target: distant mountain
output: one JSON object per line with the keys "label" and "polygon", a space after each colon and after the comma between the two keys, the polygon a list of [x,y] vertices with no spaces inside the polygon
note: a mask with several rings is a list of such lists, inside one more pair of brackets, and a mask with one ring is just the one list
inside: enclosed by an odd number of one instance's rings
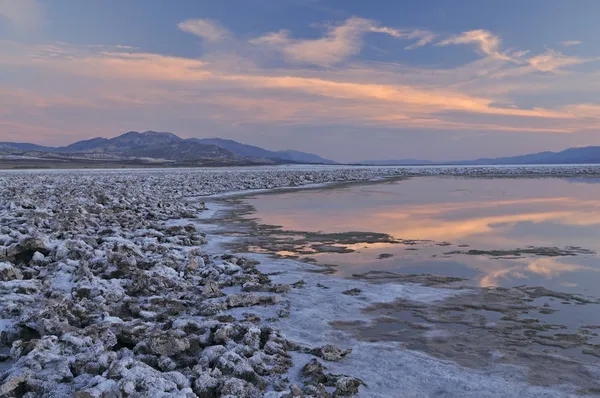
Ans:
{"label": "distant mountain", "polygon": [[217,138],[209,138],[201,139],[193,138],[188,140],[191,141],[206,144],[216,145],[232,152],[239,156],[245,157],[262,158],[277,160],[282,160],[297,163],[335,164],[336,162],[326,159],[314,154],[291,150],[279,151],[271,151],[255,146],[243,144],[232,140]]}
{"label": "distant mountain", "polygon": [[438,162],[412,159],[398,160],[368,161],[364,161],[358,162],[358,164],[381,165],[479,165],[491,165],[544,164],[600,164],[600,146],[590,146],[586,147],[570,148],[560,152],[552,152],[548,151],[511,157],[489,158],[480,158],[473,160]]}
{"label": "distant mountain", "polygon": [[99,138],[77,142],[66,147],[57,148],[54,152],[71,155],[78,154],[88,158],[92,155],[96,158],[100,158],[102,154],[112,157],[117,156],[125,158],[148,158],[182,162],[189,162],[219,159],[232,159],[236,158],[235,154],[222,148],[215,146],[186,141],[173,134],[149,131],[142,133],[132,131],[111,139]]}
{"label": "distant mountain", "polygon": [[[211,165],[278,164],[292,163],[311,164],[335,164],[333,160],[326,159],[314,154],[291,150],[274,151],[221,138],[183,139],[172,133],[148,131],[142,133],[131,131],[113,138],[96,138],[80,141],[64,147],[50,147],[27,143],[0,142],[0,158],[5,159],[16,159],[20,157],[24,159],[49,159],[62,162],[83,161],[113,161],[125,162],[180,165],[184,166]],[[600,145],[587,147],[570,148],[560,152],[542,152],[517,156],[496,158],[481,158],[473,160],[438,162],[414,159],[360,161],[355,164],[376,165],[499,165],[522,164],[574,164],[579,163],[600,164]]]}
{"label": "distant mountain", "polygon": [[47,147],[29,143],[20,143],[4,142],[0,142],[0,150],[6,150],[35,151],[50,151],[56,149],[56,148]]}
{"label": "distant mountain", "polygon": [[287,160],[299,163],[312,163],[333,164],[337,164],[333,160],[326,159],[314,154],[297,151],[291,150],[285,150],[276,152],[277,156],[276,158]]}
{"label": "distant mountain", "polygon": [[451,162],[454,164],[463,164],[474,165],[478,164],[487,165],[533,164],[596,164],[600,163],[600,146],[589,146],[585,147],[570,148],[559,152],[550,152],[548,151],[536,153],[517,156],[496,158],[482,158],[468,161],[456,162]]}
{"label": "distant mountain", "polygon": [[144,161],[153,163],[162,162],[186,165],[249,164],[308,163],[322,163],[331,164],[335,162],[308,153],[293,151],[270,151],[254,146],[242,144],[235,141],[216,138],[210,139],[183,139],[171,133],[147,131],[142,133],[132,131],[110,139],[101,137],[80,141],[64,147],[49,147],[26,143],[0,143],[0,154],[29,158],[58,160],[62,161],[85,160],[124,161]]}
{"label": "distant mountain", "polygon": [[217,138],[192,138],[188,141],[210,145],[215,145],[228,150],[239,156],[245,157],[268,158],[272,156],[276,152],[274,152],[255,146],[243,144],[232,140]]}
{"label": "distant mountain", "polygon": [[63,152],[84,152],[97,147],[109,141],[110,140],[106,138],[99,137],[88,140],[80,141],[72,144],[66,147],[57,148]]}

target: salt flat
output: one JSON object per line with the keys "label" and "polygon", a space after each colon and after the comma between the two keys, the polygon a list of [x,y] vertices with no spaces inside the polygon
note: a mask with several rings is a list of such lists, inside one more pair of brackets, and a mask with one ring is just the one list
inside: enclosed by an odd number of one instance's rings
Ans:
{"label": "salt flat", "polygon": [[[1,339],[0,396],[142,396],[270,396],[274,397],[348,395],[371,396],[451,396],[464,397],[501,396],[544,397],[576,395],[581,387],[570,382],[551,386],[531,385],[512,365],[491,374],[381,343],[365,343],[328,326],[333,317],[360,317],[361,309],[370,304],[402,298],[428,305],[461,293],[454,290],[401,284],[371,284],[367,281],[352,281],[308,272],[307,265],[284,259],[277,262],[265,256],[244,257],[224,250],[224,238],[214,236],[202,215],[208,211],[201,197],[248,191],[426,175],[513,176],[600,175],[599,166],[576,165],[531,167],[351,167],[311,166],[191,169],[74,171],[13,171],[0,173],[0,327]],[[365,293],[360,300],[342,293],[352,287]],[[585,371],[598,375],[598,369],[589,365]]]}

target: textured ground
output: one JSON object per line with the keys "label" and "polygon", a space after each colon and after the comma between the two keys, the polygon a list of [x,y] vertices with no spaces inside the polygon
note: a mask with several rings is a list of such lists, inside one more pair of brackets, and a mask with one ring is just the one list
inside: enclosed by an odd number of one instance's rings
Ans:
{"label": "textured ground", "polygon": [[[375,390],[361,381],[361,367],[351,367],[349,372],[334,372],[339,362],[356,361],[366,354],[360,349],[352,360],[352,351],[301,337],[311,329],[306,323],[298,323],[298,332],[283,335],[277,325],[288,326],[295,306],[294,297],[303,297],[303,304],[326,299],[323,294],[307,296],[302,283],[276,280],[275,270],[259,266],[254,259],[204,249],[209,245],[200,218],[206,208],[197,196],[249,190],[365,180],[407,175],[461,173],[556,174],[556,168],[526,169],[505,168],[497,169],[452,168],[438,169],[294,167],[279,168],[61,172],[0,172],[0,396],[103,397],[134,396],[230,397],[345,396],[358,394],[376,396]],[[597,169],[571,168],[570,174],[597,173]],[[535,392],[521,396],[552,396]],[[434,290],[420,292],[430,298]]]}

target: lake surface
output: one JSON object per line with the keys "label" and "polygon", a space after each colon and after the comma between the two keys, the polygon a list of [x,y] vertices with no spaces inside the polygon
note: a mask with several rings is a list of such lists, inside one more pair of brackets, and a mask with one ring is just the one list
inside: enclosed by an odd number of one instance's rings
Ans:
{"label": "lake surface", "polygon": [[[265,224],[278,225],[287,230],[333,233],[337,232],[360,231],[386,233],[398,239],[417,241],[399,244],[381,243],[355,243],[346,247],[355,250],[350,253],[310,253],[311,257],[324,264],[336,264],[337,273],[344,276],[375,270],[383,270],[404,273],[427,273],[468,278],[470,284],[481,286],[541,286],[560,291],[600,297],[600,258],[594,253],[600,251],[600,179],[590,178],[563,179],[553,178],[476,178],[420,177],[400,181],[295,191],[253,196],[245,199],[257,209],[253,216]],[[566,250],[565,255],[539,255],[538,248],[555,248]],[[504,251],[527,248],[531,253],[477,252],[496,250]]]}

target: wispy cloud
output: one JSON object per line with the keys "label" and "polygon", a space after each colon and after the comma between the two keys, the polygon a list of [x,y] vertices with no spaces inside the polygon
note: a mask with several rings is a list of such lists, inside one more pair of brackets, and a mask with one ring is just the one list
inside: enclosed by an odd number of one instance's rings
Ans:
{"label": "wispy cloud", "polygon": [[[495,98],[472,95],[450,87],[429,88],[409,83],[371,83],[362,69],[341,77],[336,72],[326,73],[313,70],[250,70],[243,73],[235,68],[228,70],[207,61],[137,52],[121,52],[105,47],[91,48],[63,44],[54,46],[39,46],[23,52],[29,55],[20,59],[21,65],[38,68],[39,73],[58,73],[89,78],[86,88],[78,82],[71,87],[62,87],[61,91],[70,90],[72,99],[65,95],[51,95],[37,96],[20,91],[12,93],[12,104],[41,108],[74,106],[88,91],[96,94],[89,107],[126,106],[190,106],[209,103],[226,111],[230,120],[292,122],[313,124],[343,124],[421,128],[444,130],[470,130],[560,132],[570,132],[571,126],[538,123],[534,120],[571,120],[580,117],[573,110],[569,111],[538,108],[521,109],[514,107],[499,107]],[[513,120],[485,122],[470,120],[471,115],[484,115]],[[207,118],[222,117],[218,114],[203,114]],[[525,123],[522,118],[533,119]]]}
{"label": "wispy cloud", "polygon": [[[560,73],[566,67],[576,65],[597,60],[593,58],[583,58],[575,56],[567,56],[556,50],[551,49],[547,49],[545,53],[526,57],[531,52],[528,50],[502,50],[502,42],[500,37],[488,31],[479,29],[465,32],[450,37],[437,43],[438,46],[443,46],[469,44],[473,44],[477,47],[477,51],[484,56],[497,59],[522,66],[511,70],[505,70],[495,74],[496,77],[522,75],[537,71],[544,72]],[[573,42],[561,42],[566,46],[579,44],[580,42],[571,41]]]}
{"label": "wispy cloud", "polygon": [[582,44],[582,42],[577,40],[571,40],[569,41],[564,41],[560,42],[561,45],[566,47],[575,46]]}
{"label": "wispy cloud", "polygon": [[440,46],[470,44],[474,44],[483,55],[489,56],[507,61],[513,59],[509,55],[500,52],[501,44],[501,39],[497,36],[488,31],[480,29],[481,30],[474,30],[465,32],[458,35],[452,36],[436,44]]}
{"label": "wispy cloud", "polygon": [[[225,37],[229,46],[218,46],[218,52],[209,47],[200,58],[170,56],[145,51],[128,46],[75,45],[67,43],[28,45],[0,40],[0,71],[7,67],[19,76],[0,87],[0,134],[17,134],[14,126],[38,124],[49,128],[69,130],[67,123],[80,118],[82,125],[96,119],[98,125],[118,131],[121,125],[134,128],[141,119],[152,129],[152,123],[185,123],[194,132],[198,123],[209,123],[227,130],[246,124],[265,126],[328,126],[388,128],[391,135],[399,131],[427,131],[478,133],[482,132],[568,134],[600,128],[600,105],[585,101],[536,106],[536,101],[520,102],[519,94],[571,90],[575,81],[581,87],[585,74],[560,72],[592,58],[570,57],[552,49],[536,56],[525,50],[503,50],[500,37],[484,30],[466,32],[440,40],[439,45],[473,45],[482,58],[456,67],[425,67],[414,65],[360,62],[351,58],[362,50],[371,33],[413,42],[408,49],[434,44],[437,36],[429,31],[386,27],[369,19],[351,18],[328,28],[321,38],[306,40],[294,38],[286,31],[265,34],[251,41],[259,50],[270,49],[275,57],[294,63],[278,67],[263,62],[264,53],[235,51],[248,43],[215,21],[187,20],[177,27],[214,44]],[[27,83],[32,75],[44,83],[41,88]],[[586,90],[598,79],[590,78]],[[440,51],[435,45],[424,51]]]}
{"label": "wispy cloud", "polygon": [[251,44],[262,46],[280,52],[289,61],[302,64],[309,64],[328,67],[333,66],[348,59],[352,56],[359,54],[364,46],[364,37],[368,32],[386,34],[399,39],[416,40],[414,44],[405,48],[412,49],[423,46],[432,41],[436,37],[433,33],[421,30],[401,30],[382,26],[375,21],[362,18],[353,17],[346,20],[341,24],[329,28],[323,37],[316,39],[296,39],[291,37],[291,33],[286,30],[270,33],[251,40]]}
{"label": "wispy cloud", "polygon": [[371,27],[370,32],[382,33],[387,34],[394,37],[399,39],[416,40],[415,43],[404,48],[410,50],[422,47],[434,41],[437,36],[435,33],[429,31],[423,30],[419,30],[395,29],[387,27]]}
{"label": "wispy cloud", "polygon": [[209,42],[217,42],[230,36],[230,32],[218,22],[210,19],[189,19],[178,24],[178,28],[183,31],[200,37]]}
{"label": "wispy cloud", "polygon": [[555,72],[567,66],[576,65],[592,61],[592,59],[588,59],[572,56],[567,56],[557,51],[549,49],[545,53],[531,57],[528,61],[531,66],[542,72]]}
{"label": "wispy cloud", "polygon": [[[129,47],[117,46],[88,46],[72,45],[68,43],[57,43],[53,45],[25,46],[16,46],[19,50],[16,56],[10,53],[5,59],[7,64],[11,63],[15,65],[34,67],[44,71],[64,72],[75,75],[137,81],[192,81],[205,79],[209,74],[205,69],[207,63],[197,59],[169,56],[153,53],[134,51]],[[0,44],[0,51],[4,48]]]}

